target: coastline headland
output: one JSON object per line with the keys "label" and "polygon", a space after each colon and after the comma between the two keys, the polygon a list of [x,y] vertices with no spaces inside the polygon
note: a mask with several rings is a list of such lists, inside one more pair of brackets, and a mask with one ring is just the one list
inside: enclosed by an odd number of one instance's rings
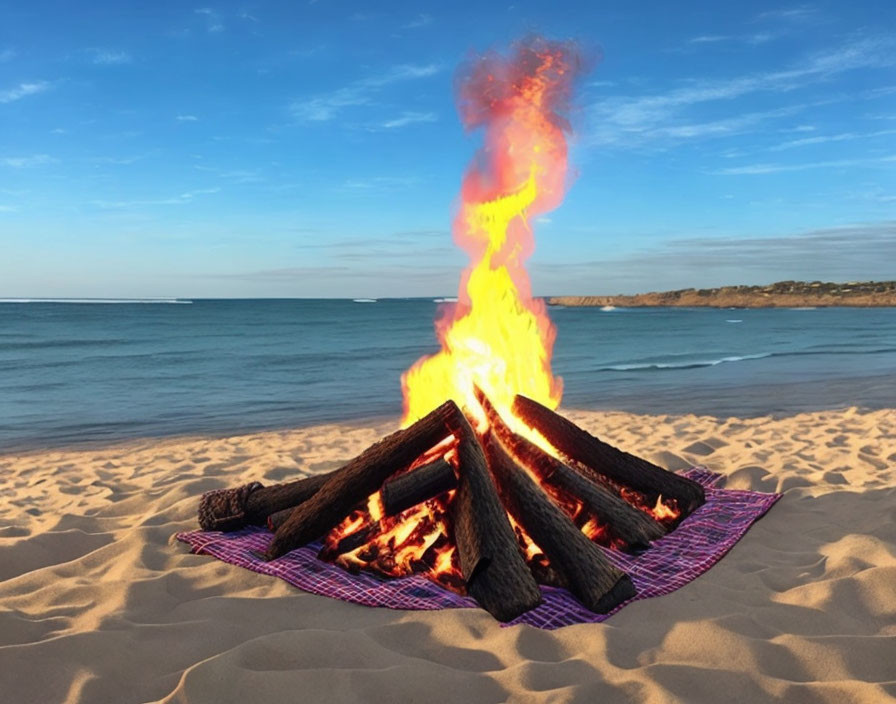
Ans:
{"label": "coastline headland", "polygon": [[549,305],[569,306],[662,307],[776,308],[849,306],[854,307],[887,307],[896,306],[896,281],[880,282],[855,282],[843,283],[783,281],[764,286],[729,286],[717,288],[699,289],[690,288],[663,292],[654,292],[630,295],[582,296],[553,296],[545,299]]}

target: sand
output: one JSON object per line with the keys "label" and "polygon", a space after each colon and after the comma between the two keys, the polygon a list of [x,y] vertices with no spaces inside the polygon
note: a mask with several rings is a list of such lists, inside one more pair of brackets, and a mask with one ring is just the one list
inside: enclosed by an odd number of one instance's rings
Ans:
{"label": "sand", "polygon": [[304,593],[278,580],[190,553],[172,534],[194,528],[196,501],[203,491],[256,479],[273,482],[335,467],[393,428],[388,422],[366,427],[332,425],[219,439],[147,440],[100,448],[0,455],[0,694],[2,702],[227,702],[232,701],[469,702],[766,702],[884,702],[896,699],[896,410],[848,410],[746,420],[570,411],[572,419],[609,441],[674,469],[697,463],[727,475],[727,487],[784,492],[784,498],[708,573],[671,595],[633,603],[604,624],[574,626],[547,633],[527,626],[502,628],[481,609],[411,612],[367,608]]}

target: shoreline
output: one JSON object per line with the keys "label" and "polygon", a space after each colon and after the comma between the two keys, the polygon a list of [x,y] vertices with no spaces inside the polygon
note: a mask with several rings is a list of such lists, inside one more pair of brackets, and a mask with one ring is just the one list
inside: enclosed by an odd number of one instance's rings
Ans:
{"label": "shoreline", "polygon": [[[310,433],[343,432],[381,432],[380,437],[399,429],[401,414],[387,415],[341,421],[233,431],[180,433],[156,435],[139,435],[117,438],[98,438],[58,444],[24,445],[0,448],[0,461],[52,454],[57,455],[120,452],[140,452],[152,449],[163,450],[185,445],[208,443],[237,443],[271,440],[283,440]],[[556,411],[571,418],[608,417],[629,417],[638,421],[657,420],[668,422],[688,420],[721,423],[739,422],[744,423],[761,421],[778,422],[820,414],[841,414],[864,415],[891,411],[896,413],[896,405],[875,407],[852,404],[827,407],[817,407],[782,413],[773,412],[737,415],[691,412],[660,411],[646,412],[613,407],[595,408],[560,406]]]}

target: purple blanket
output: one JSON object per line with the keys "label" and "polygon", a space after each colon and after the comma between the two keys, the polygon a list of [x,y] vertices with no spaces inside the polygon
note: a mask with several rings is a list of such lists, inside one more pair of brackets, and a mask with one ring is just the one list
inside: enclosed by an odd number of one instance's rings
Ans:
{"label": "purple blanket", "polygon": [[[271,562],[266,562],[255,556],[252,551],[266,551],[273,534],[265,528],[250,527],[230,533],[194,531],[176,534],[178,539],[189,544],[193,553],[203,553],[257,572],[276,576],[303,590],[368,606],[418,610],[478,607],[473,599],[456,594],[420,576],[384,579],[365,573],[354,575],[337,566],[317,559],[318,543],[299,548]],[[631,576],[638,593],[631,601],[668,594],[687,584],[715,564],[782,495],[748,491],[719,489],[714,486],[722,476],[701,468],[692,468],[682,474],[706,487],[706,503],[684,521],[672,533],[653,543],[652,548],[640,555],[629,555],[613,550],[603,550],[610,561]],[[628,603],[624,602],[609,614],[601,615],[588,611],[565,589],[542,586],[543,603],[507,625],[523,623],[545,629],[552,629],[578,623],[603,621]]]}

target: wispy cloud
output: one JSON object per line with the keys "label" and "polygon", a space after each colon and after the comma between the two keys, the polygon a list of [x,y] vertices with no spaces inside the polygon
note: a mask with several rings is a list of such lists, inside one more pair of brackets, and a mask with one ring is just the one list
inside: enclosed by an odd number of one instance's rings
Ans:
{"label": "wispy cloud", "polygon": [[3,204],[0,204],[0,213],[7,213],[16,212],[17,208],[14,206],[7,205]]}
{"label": "wispy cloud", "polygon": [[175,119],[181,122],[193,122],[198,121],[198,117],[194,115],[188,114],[182,115],[177,115]]}
{"label": "wispy cloud", "polygon": [[236,184],[259,183],[266,180],[264,176],[257,170],[239,169],[224,169],[213,166],[208,166],[197,164],[194,169],[204,172],[213,174],[225,181]]}
{"label": "wispy cloud", "polygon": [[896,162],[896,154],[884,157],[855,159],[843,159],[786,164],[778,163],[761,163],[720,169],[710,173],[716,175],[754,175],[822,169],[881,165]]}
{"label": "wispy cloud", "polygon": [[883,136],[896,134],[896,130],[890,129],[866,133],[842,133],[831,135],[821,135],[794,140],[789,141],[770,147],[770,151],[781,151],[806,146],[824,143],[851,141],[861,139],[871,139]]}
{"label": "wispy cloud", "polygon": [[118,157],[97,157],[93,159],[94,163],[117,165],[130,165],[139,161],[145,157],[145,155],[136,155],[138,156]]}
{"label": "wispy cloud", "polygon": [[[783,93],[824,81],[850,70],[888,67],[896,64],[896,40],[888,37],[870,37],[846,44],[836,49],[812,55],[802,62],[787,69],[739,76],[723,81],[694,80],[689,85],[664,93],[635,96],[620,95],[603,98],[592,105],[591,113],[595,127],[590,141],[597,144],[626,146],[639,145],[659,137],[668,138],[670,129],[682,125],[686,110],[705,103],[729,101],[759,93]],[[706,135],[696,132],[692,135],[682,134],[681,138]],[[775,111],[767,113],[768,117],[775,117]]]}
{"label": "wispy cloud", "polygon": [[346,108],[368,105],[374,102],[375,97],[383,88],[396,83],[428,77],[436,74],[441,68],[435,64],[417,65],[404,64],[394,67],[382,73],[353,82],[346,86],[328,93],[294,101],[289,108],[296,119],[307,122],[322,122],[332,120]]}
{"label": "wispy cloud", "polygon": [[400,128],[415,124],[436,122],[438,118],[437,114],[433,112],[421,112],[407,111],[395,118],[387,120],[379,124],[378,127],[388,130]]}
{"label": "wispy cloud", "polygon": [[[856,223],[833,227],[767,236],[707,237],[673,238],[646,250],[597,261],[535,263],[532,267],[534,283],[539,289],[552,293],[591,294],[625,293],[740,284],[765,284],[785,279],[842,281],[892,278],[892,261],[896,260],[896,220],[872,223]],[[599,272],[599,289],[595,290],[595,272]]]}
{"label": "wispy cloud", "polygon": [[403,29],[415,29],[424,27],[433,24],[434,18],[430,15],[425,13],[421,13],[414,19],[402,26]]}
{"label": "wispy cloud", "polygon": [[113,201],[97,200],[93,201],[93,205],[103,209],[122,209],[134,207],[149,206],[172,205],[182,205],[194,202],[197,196],[218,193],[221,188],[207,188],[188,191],[176,196],[156,199],[133,200],[121,201]]}
{"label": "wispy cloud", "polygon": [[0,63],[4,63],[9,61],[13,59],[17,54],[15,50],[9,47],[0,50]]}
{"label": "wispy cloud", "polygon": [[766,21],[802,22],[818,17],[818,10],[810,5],[805,4],[801,5],[761,12],[753,20],[761,22]]}
{"label": "wispy cloud", "polygon": [[36,82],[23,82],[11,89],[0,91],[0,103],[8,103],[16,101],[27,96],[34,95],[46,91],[51,85],[45,81],[38,81]]}
{"label": "wispy cloud", "polygon": [[350,190],[357,191],[388,190],[406,187],[419,183],[419,178],[415,176],[401,177],[403,176],[375,176],[368,178],[355,178],[344,182],[343,187]]}
{"label": "wispy cloud", "polygon": [[700,35],[689,40],[688,44],[706,44],[730,41],[733,37],[729,35]]}
{"label": "wispy cloud", "polygon": [[223,24],[221,16],[217,11],[212,8],[206,7],[194,9],[195,14],[202,16],[206,19],[206,30],[210,33],[217,33],[223,31],[225,28]]}
{"label": "wispy cloud", "polygon": [[2,163],[11,168],[29,168],[58,162],[59,160],[46,154],[35,154],[35,155],[12,157],[6,157],[2,159]]}
{"label": "wispy cloud", "polygon": [[766,31],[742,35],[699,35],[688,40],[687,44],[693,46],[718,44],[729,43],[741,43],[751,45],[757,45],[766,43],[780,37],[780,34]]}
{"label": "wispy cloud", "polygon": [[127,52],[108,49],[92,48],[87,51],[91,57],[91,62],[96,65],[118,65],[131,63],[132,57]]}

